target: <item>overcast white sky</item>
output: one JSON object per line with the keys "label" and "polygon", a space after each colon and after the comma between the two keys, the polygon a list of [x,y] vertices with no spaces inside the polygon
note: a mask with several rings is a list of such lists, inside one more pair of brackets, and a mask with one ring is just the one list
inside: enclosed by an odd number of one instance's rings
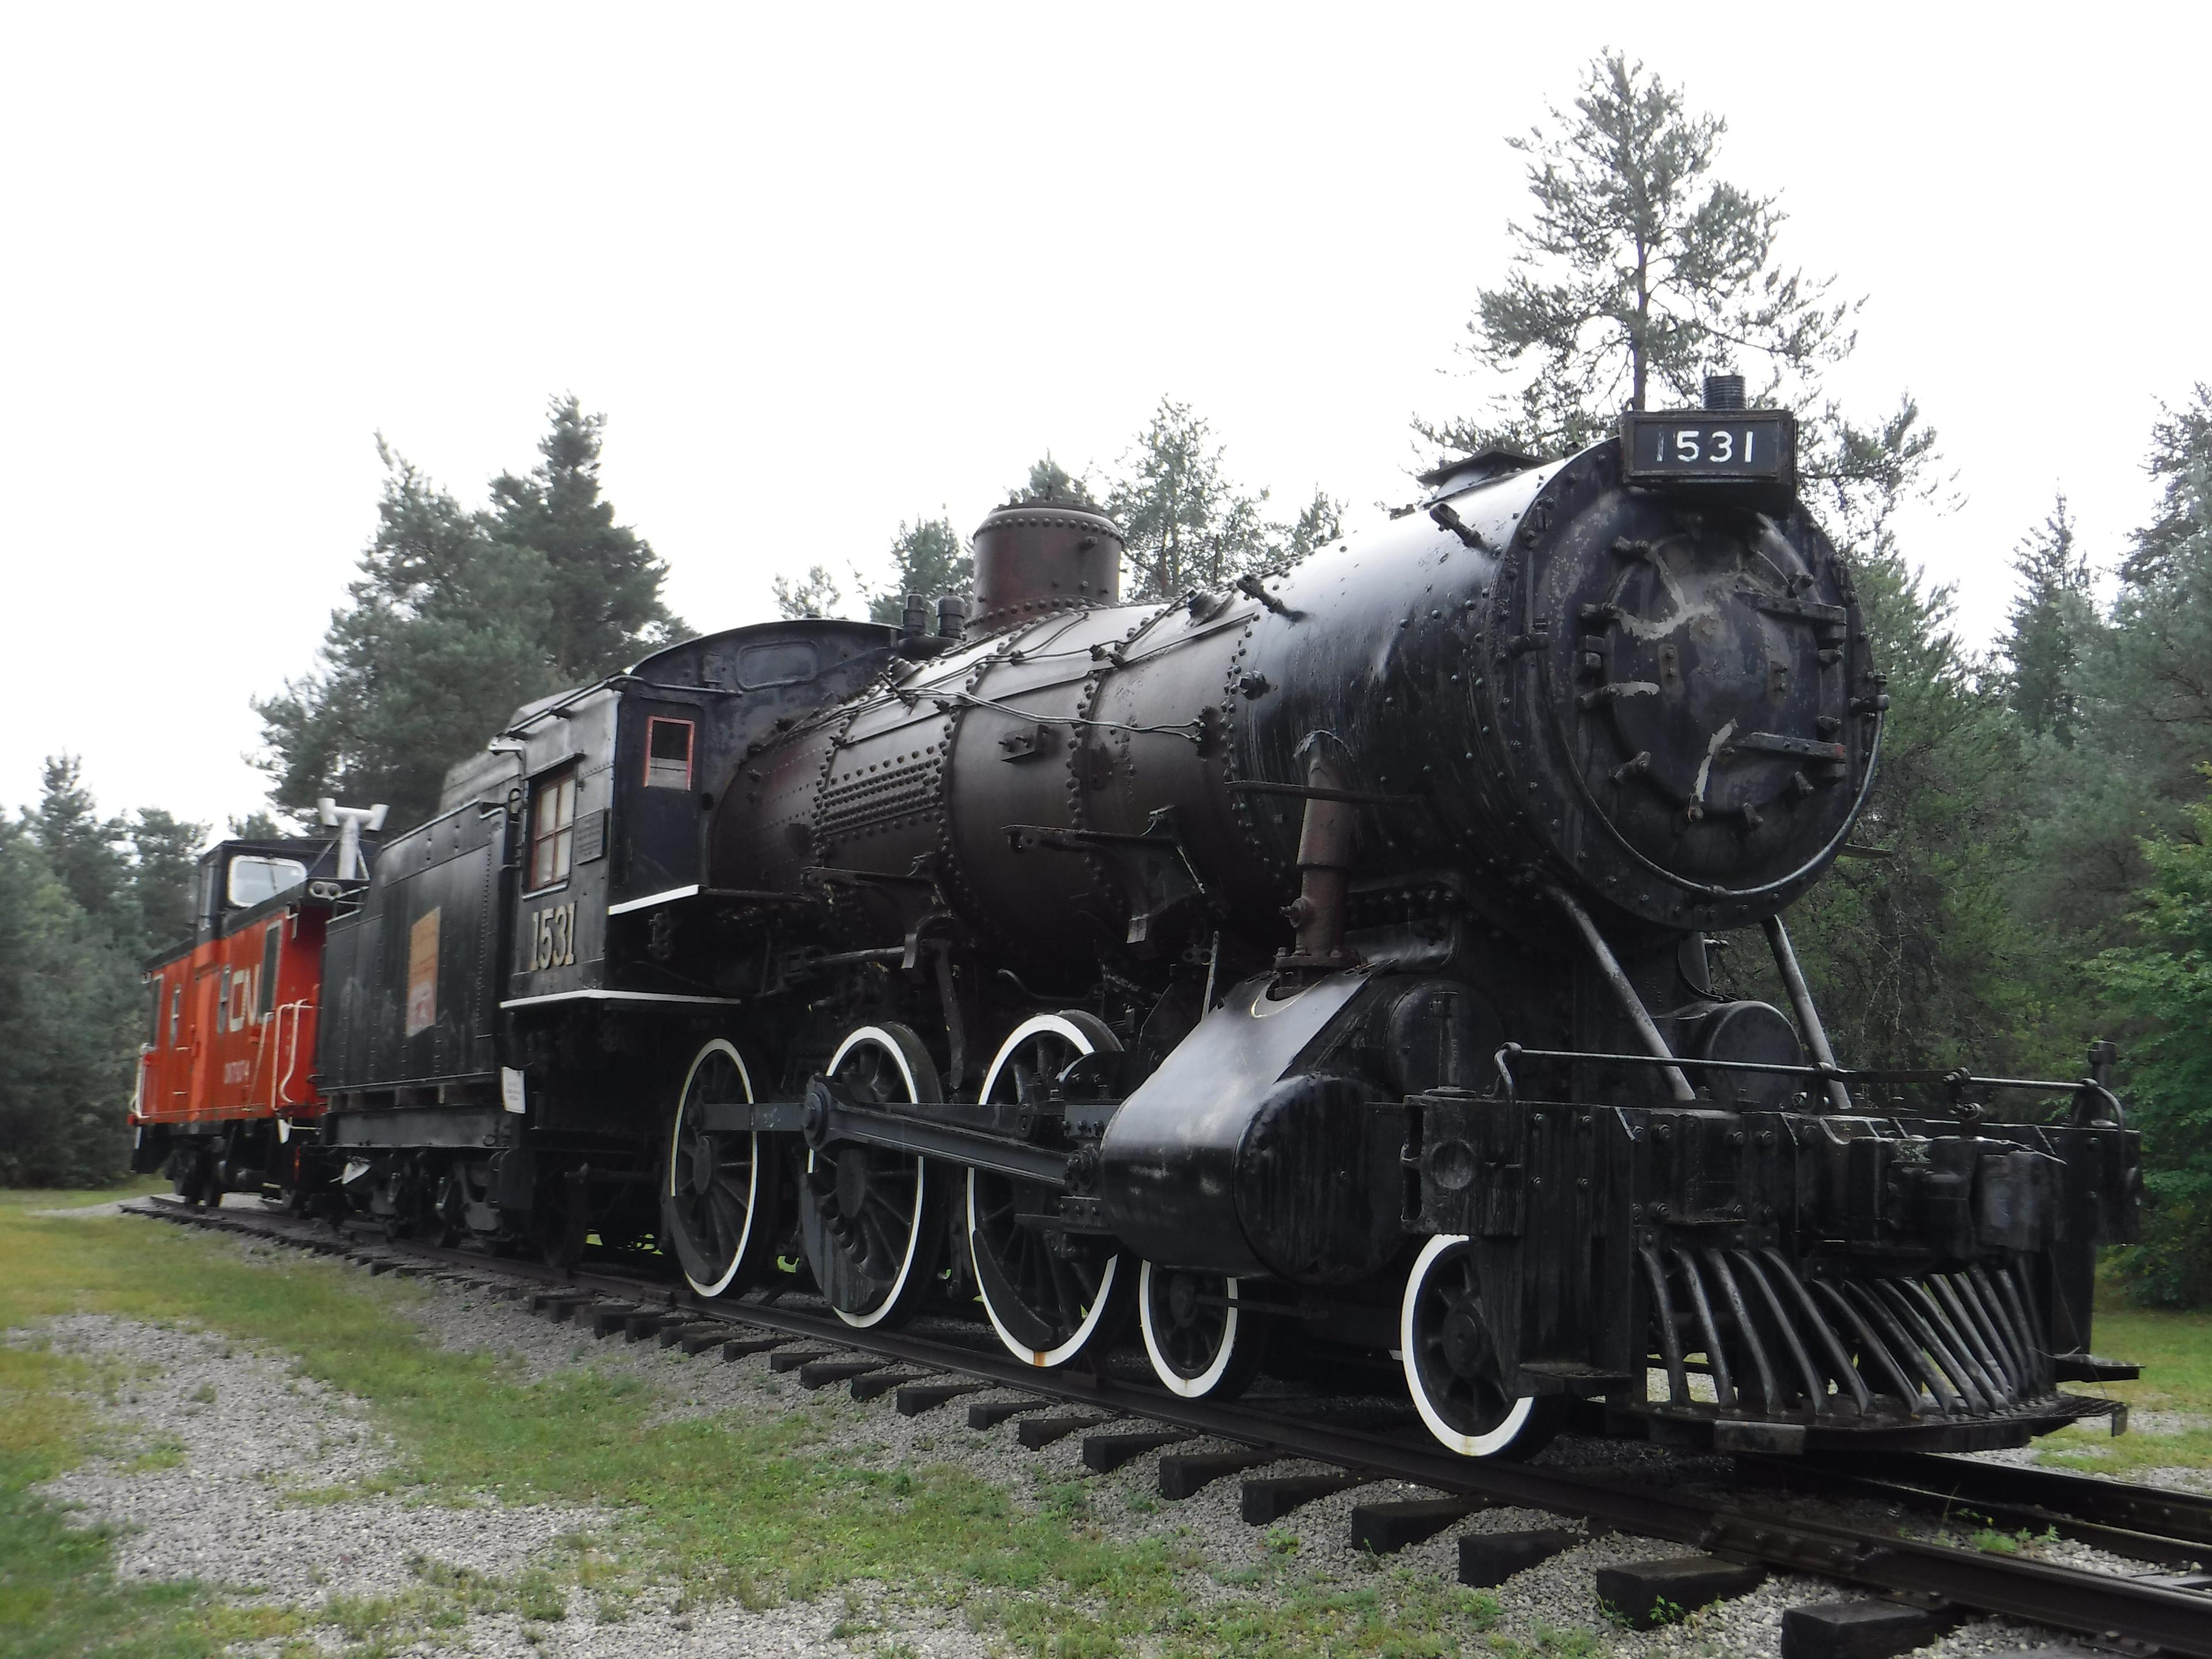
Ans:
{"label": "overcast white sky", "polygon": [[1844,389],[1870,410],[1910,388],[1940,431],[1967,504],[1912,528],[1911,553],[1960,590],[1966,632],[1984,643],[2004,615],[2008,550],[2065,487],[2094,556],[2110,559],[2150,501],[2139,464],[2157,407],[2212,374],[2203,158],[2204,9],[1686,5],[1212,7],[75,7],[0,5],[0,805],[33,799],[42,754],[72,750],[109,808],[156,805],[217,823],[261,802],[250,697],[304,670],[374,523],[376,431],[471,502],[498,470],[530,464],[549,393],[572,389],[609,417],[607,493],[670,562],[672,605],[702,629],[763,618],[774,573],[876,558],[901,520],[945,509],[969,526],[1047,446],[1075,465],[1113,460],[1164,392],[1190,401],[1213,421],[1238,477],[1296,502],[1319,483],[1354,507],[1406,495],[1409,415],[1471,404],[1480,385],[1446,377],[1479,288],[1499,277],[1524,185],[1507,146],[1607,44],[1637,53],[1729,122],[1724,175],[1785,198],[1785,256],[1869,296]]}

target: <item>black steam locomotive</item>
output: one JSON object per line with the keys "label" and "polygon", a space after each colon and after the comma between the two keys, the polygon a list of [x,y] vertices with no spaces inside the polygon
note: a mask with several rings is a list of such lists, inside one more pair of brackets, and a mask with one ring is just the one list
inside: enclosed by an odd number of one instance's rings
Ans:
{"label": "black steam locomotive", "polygon": [[[1038,1367],[1097,1363],[1133,1322],[1159,1382],[1183,1396],[1228,1395],[1252,1377],[1270,1334],[1394,1360],[1436,1437],[1468,1455],[1524,1455],[1584,1400],[1618,1429],[1726,1449],[2008,1445],[2107,1406],[2056,1386],[2112,1370],[2088,1357],[2091,1253],[2134,1227],[2137,1146],[2103,1077],[2058,1085],[2059,1121],[1996,1121],[1983,1110],[2003,1080],[1845,1072],[1831,1052],[1779,917],[1836,857],[1873,776],[1887,702],[1844,565],[1797,501],[1789,416],[1723,407],[1626,417],[1619,436],[1556,464],[1493,451],[1429,473],[1420,505],[1276,574],[1132,606],[1118,602],[1121,533],[1083,501],[1010,501],[976,532],[976,600],[911,601],[902,626],[788,621],[689,641],[603,683],[532,707],[449,781],[443,815],[382,847],[371,884],[328,929],[314,1152],[325,1193],[401,1227],[577,1255],[587,1242],[672,1254],[699,1296],[811,1287],[854,1328],[977,1301],[1008,1349]],[[1758,924],[1771,945],[1789,1010],[1715,993],[1707,935]]]}

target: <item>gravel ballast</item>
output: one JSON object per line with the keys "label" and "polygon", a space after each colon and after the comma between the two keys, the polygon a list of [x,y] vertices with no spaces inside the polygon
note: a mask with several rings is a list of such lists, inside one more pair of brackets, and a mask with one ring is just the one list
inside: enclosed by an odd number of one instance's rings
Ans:
{"label": "gravel ballast", "polygon": [[[205,1333],[79,1315],[21,1333],[102,1363],[123,1379],[103,1407],[118,1432],[118,1450],[42,1488],[86,1522],[118,1523],[118,1572],[138,1578],[197,1578],[244,1596],[313,1608],[334,1596],[398,1595],[422,1583],[424,1562],[508,1581],[531,1566],[573,1564],[577,1540],[619,1534],[618,1510],[483,1504],[454,1509],[386,1496],[328,1495],[377,1479],[394,1456],[361,1404],[300,1376],[281,1356],[252,1353]],[[774,1416],[802,1405],[831,1430],[847,1462],[881,1468],[950,1462],[1033,1504],[1049,1491],[1081,1482],[1089,1522],[1116,1539],[1170,1536],[1204,1564],[1184,1575],[1194,1606],[1233,1597],[1279,1599],[1330,1582],[1351,1589],[1401,1570],[1452,1583],[1462,1534],[1581,1525],[1531,1510],[1488,1509],[1382,1561],[1349,1547],[1351,1510],[1359,1504],[1434,1494],[1381,1482],[1310,1503],[1267,1528],[1243,1523],[1235,1476],[1178,1504],[1158,1498],[1159,1457],[1222,1448],[1201,1439],[1144,1454],[1106,1477],[1084,1468],[1080,1434],[1033,1452],[1018,1445],[1018,1417],[980,1432],[963,1426],[969,1403],[1014,1395],[975,1395],[911,1419],[837,1388],[811,1395],[757,1355],[728,1363],[554,1323],[477,1288],[422,1281],[396,1293],[430,1340],[447,1349],[489,1351],[518,1378],[541,1379],[579,1365],[635,1375],[655,1390],[660,1418]],[[984,1655],[1001,1649],[946,1607],[866,1586],[756,1611],[733,1601],[685,1606],[673,1586],[646,1585],[607,1623],[587,1592],[572,1589],[562,1620],[474,1614],[421,1650],[466,1655]],[[1776,1575],[1754,1592],[1648,1633],[1619,1629],[1596,1601],[1593,1580],[1599,1566],[1684,1555],[1682,1545],[1618,1534],[1591,1537],[1491,1591],[1502,1610],[1494,1634],[1526,1642],[1547,1631],[1589,1630],[1618,1656],[1776,1656],[1785,1609],[1850,1594],[1826,1580]],[[1726,1461],[1674,1456],[1645,1445],[1564,1437],[1541,1460],[1689,1486],[1726,1480]],[[2055,1634],[1983,1619],[1966,1623],[1923,1652],[1957,1659],[2063,1644]],[[2142,1569],[2076,1547],[2049,1545],[2031,1553],[2110,1571]],[[230,1242],[247,1260],[298,1263],[297,1254],[264,1243]],[[335,1627],[315,1632],[316,1645],[335,1655],[345,1645]],[[1266,1475],[1321,1471],[1284,1462]],[[1863,1507],[1847,1518],[1881,1522]]]}

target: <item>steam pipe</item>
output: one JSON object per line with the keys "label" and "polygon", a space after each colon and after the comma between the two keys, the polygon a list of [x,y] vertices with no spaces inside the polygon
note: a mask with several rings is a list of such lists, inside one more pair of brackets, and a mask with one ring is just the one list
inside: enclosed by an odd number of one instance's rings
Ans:
{"label": "steam pipe", "polygon": [[1697,1094],[1681,1069],[1672,1062],[1675,1056],[1591,917],[1563,888],[1546,886],[1546,894],[1565,913],[1581,935],[1603,978],[1610,987],[1651,1056],[1663,1063],[1661,1068],[1674,1100],[1680,1103],[1695,1103]]}
{"label": "steam pipe", "polygon": [[[1780,916],[1767,917],[1762,925],[1805,1038],[1820,1066],[1831,1072],[1840,1070]],[[1831,1104],[1840,1112],[1853,1112],[1854,1103],[1844,1084],[1832,1074],[1826,1079],[1826,1088]]]}

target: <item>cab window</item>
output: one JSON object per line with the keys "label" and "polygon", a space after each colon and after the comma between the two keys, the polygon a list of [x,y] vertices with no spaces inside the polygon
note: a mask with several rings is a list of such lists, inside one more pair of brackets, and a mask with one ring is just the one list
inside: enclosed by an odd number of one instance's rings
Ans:
{"label": "cab window", "polygon": [[689,720],[655,717],[648,720],[644,787],[688,789],[691,784],[694,723]]}
{"label": "cab window", "polygon": [[530,887],[542,889],[565,879],[571,870],[577,784],[576,769],[572,766],[545,775],[536,785],[532,820]]}
{"label": "cab window", "polygon": [[232,907],[250,908],[305,882],[307,874],[306,866],[301,861],[287,858],[242,854],[231,860],[228,879],[227,901]]}

